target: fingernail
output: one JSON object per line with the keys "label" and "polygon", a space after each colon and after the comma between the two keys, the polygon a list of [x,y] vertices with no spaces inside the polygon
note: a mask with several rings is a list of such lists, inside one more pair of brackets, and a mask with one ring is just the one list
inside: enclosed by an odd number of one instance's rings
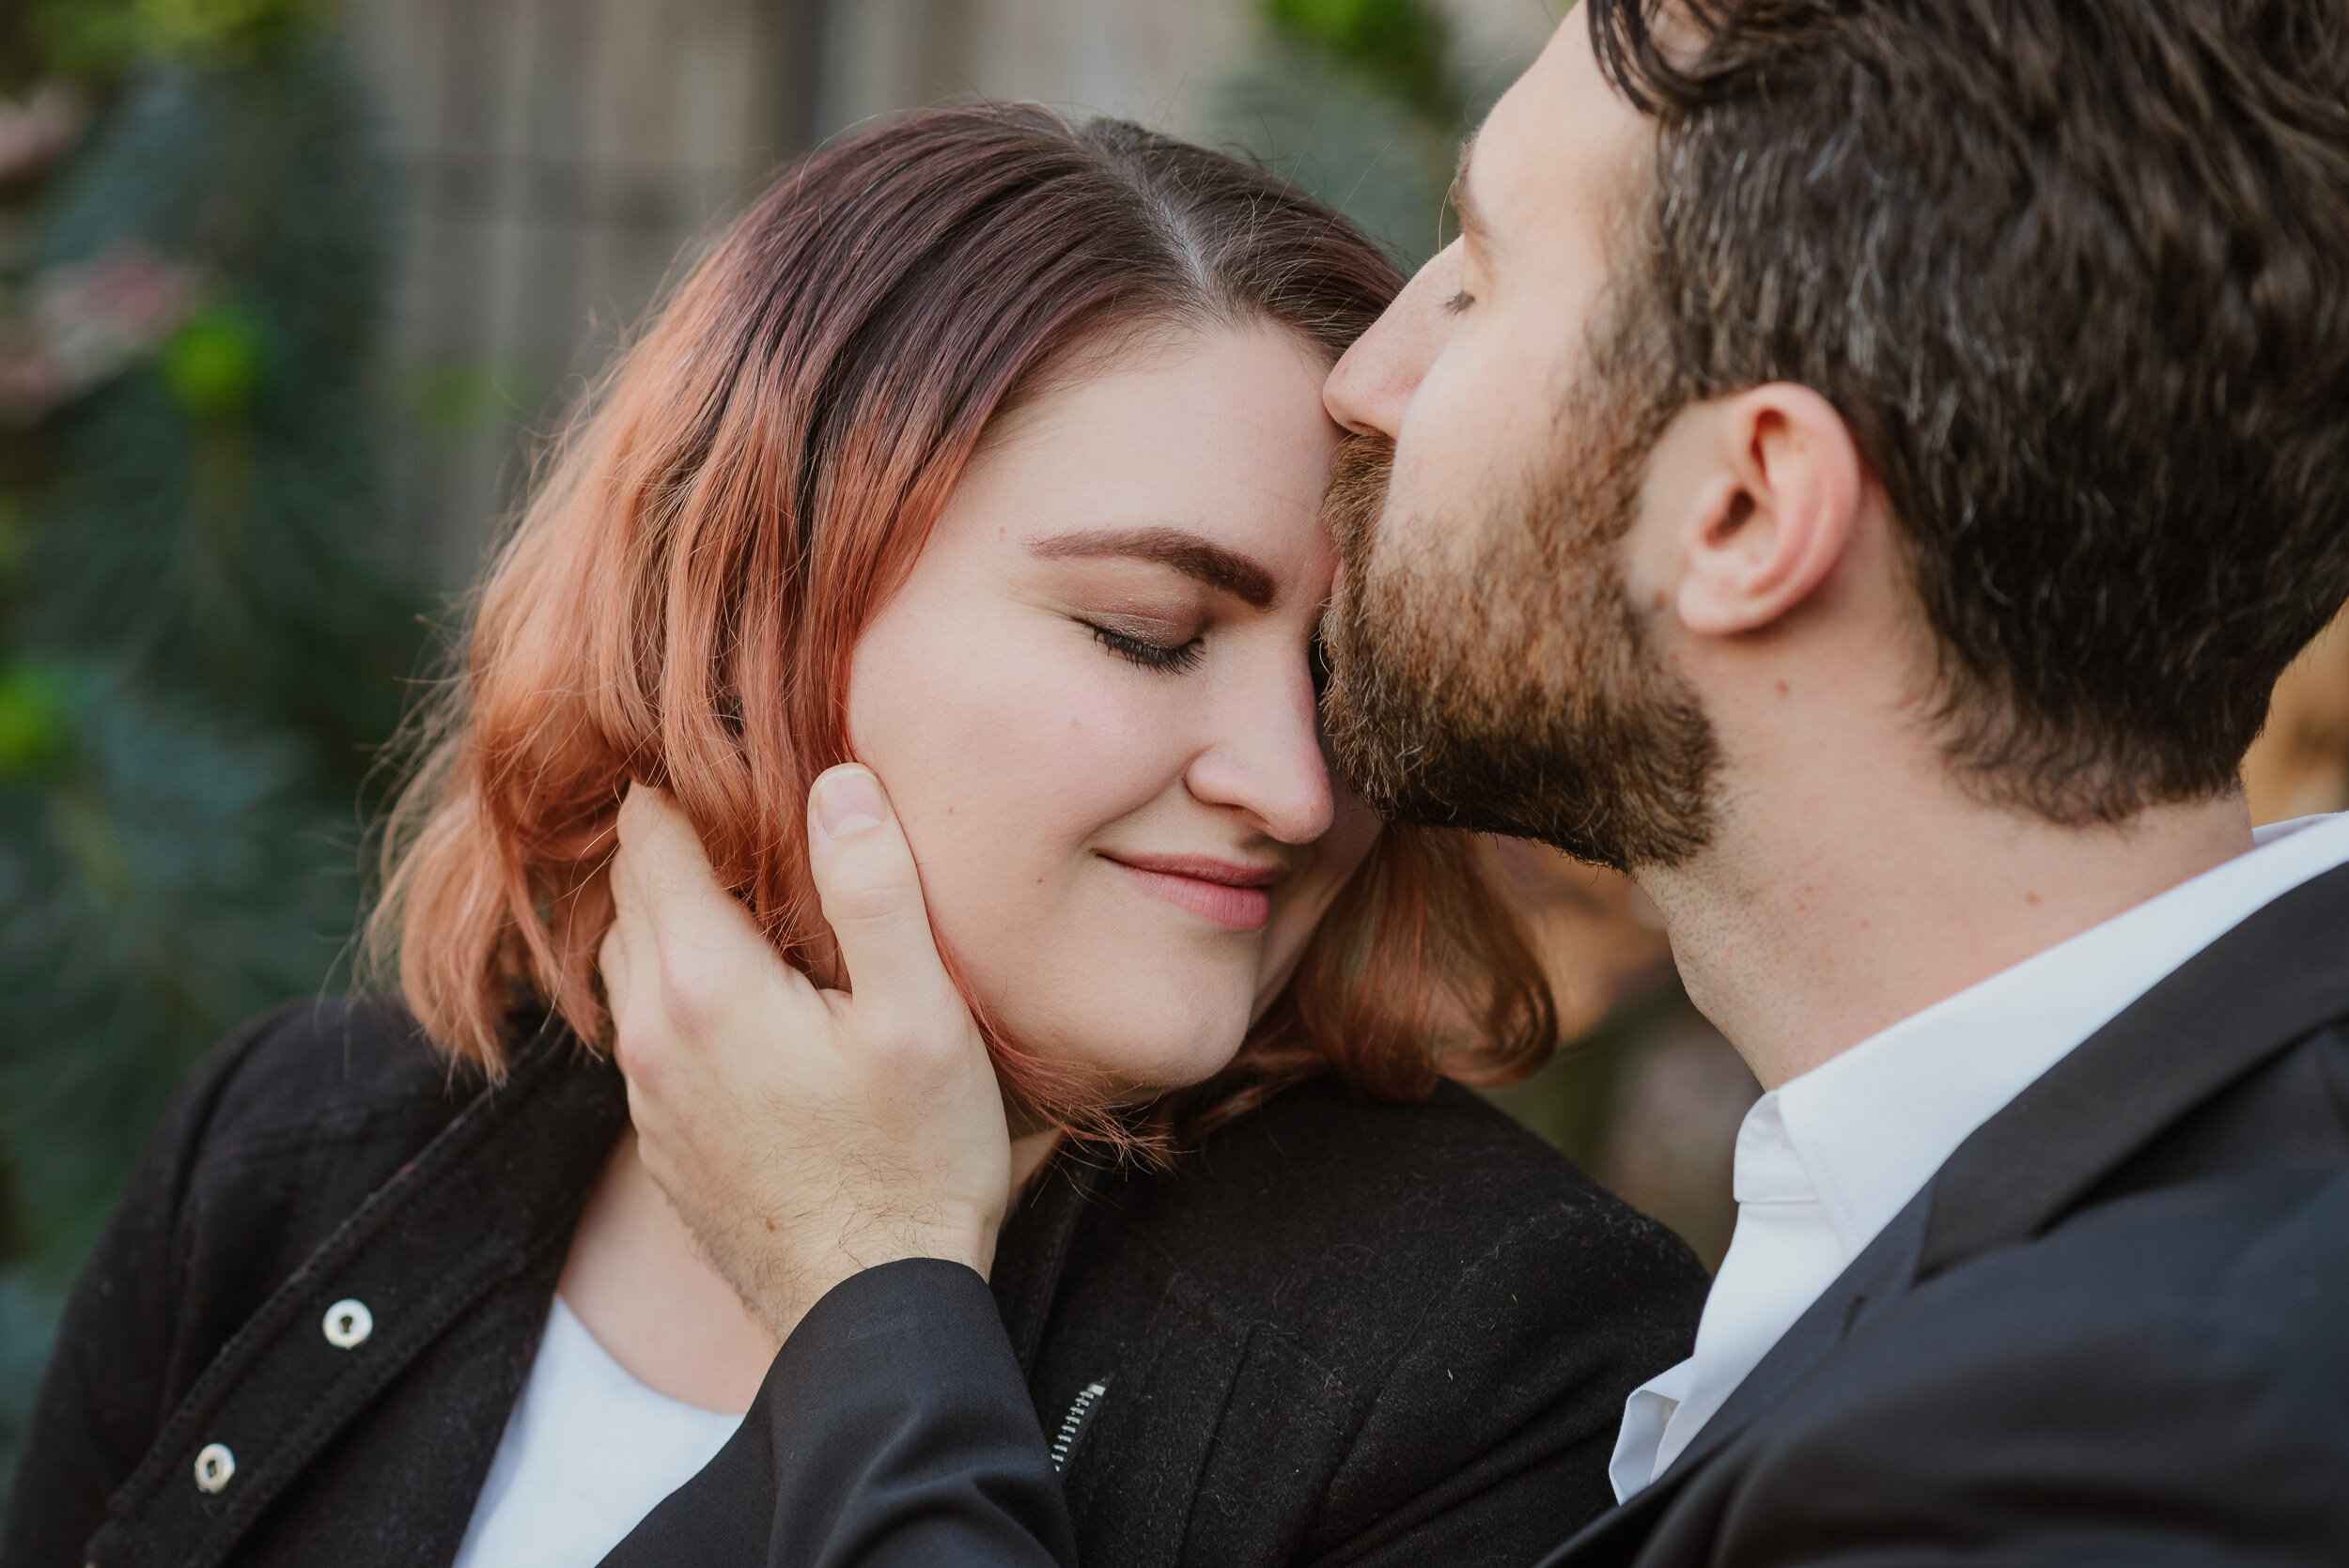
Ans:
{"label": "fingernail", "polygon": [[879,826],[885,819],[886,810],[876,778],[861,768],[842,768],[824,774],[815,785],[815,814],[819,829],[833,839]]}

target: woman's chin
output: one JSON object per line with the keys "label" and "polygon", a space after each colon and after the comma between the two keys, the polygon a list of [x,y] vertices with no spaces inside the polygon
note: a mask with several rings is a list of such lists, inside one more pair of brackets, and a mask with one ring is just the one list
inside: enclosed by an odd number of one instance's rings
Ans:
{"label": "woman's chin", "polygon": [[1255,1009],[1253,971],[1206,970],[1194,966],[1128,966],[1122,973],[1107,973],[1097,959],[1066,965],[1032,965],[1019,991],[990,995],[985,973],[972,976],[976,992],[1022,1053],[1064,1079],[1083,1085],[1086,1097],[1103,1105],[1145,1103],[1166,1093],[1204,1082],[1223,1070],[1239,1052]]}
{"label": "woman's chin", "polygon": [[1102,1105],[1138,1105],[1210,1079],[1233,1062],[1243,1039],[1240,1031],[1231,1029],[1207,1037],[1123,1037],[1105,1042],[1096,1033],[1082,1048],[1044,1046],[1034,1052],[1045,1063],[1069,1070],[1091,1086]]}

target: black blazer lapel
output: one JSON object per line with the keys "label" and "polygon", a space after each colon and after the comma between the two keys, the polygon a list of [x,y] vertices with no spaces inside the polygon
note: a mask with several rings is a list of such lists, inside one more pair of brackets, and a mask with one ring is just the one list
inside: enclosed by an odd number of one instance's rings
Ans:
{"label": "black blazer lapel", "polygon": [[1983,1251],[2040,1234],[2123,1164],[2219,1092],[2326,1023],[2349,1015],[2349,865],[2315,877],[2266,905],[2186,962],[2038,1079],[1956,1150],[1931,1184],[1932,1210],[1916,1277],[1924,1280]]}
{"label": "black blazer lapel", "polygon": [[2287,892],[2215,941],[2064,1057],[1966,1140],[1928,1183],[1757,1365],[1659,1483],[1715,1454],[1880,1307],[1931,1276],[1991,1248],[2023,1241],[2046,1229],[2117,1168],[2224,1087],[2349,1010],[2349,865]]}
{"label": "black blazer lapel", "polygon": [[2349,865],[2312,879],[2263,907],[2174,971],[2063,1058],[1965,1141],[1923,1188],[1765,1357],[1673,1467],[1699,1465],[1735,1436],[1882,1305],[1939,1272],[1991,1248],[2023,1241],[2045,1230],[2108,1175],[2223,1088],[2349,1010]]}
{"label": "black blazer lapel", "polygon": [[1545,1568],[1587,1568],[1632,1560],[1688,1483],[1881,1308],[1919,1283],[1991,1248],[2025,1241],[2046,1229],[2128,1159],[2217,1093],[2349,1009],[2349,865],[2321,875],[2263,907],[2175,970],[2062,1059],[1964,1141],[1925,1187],[1780,1340],[1662,1477],[1579,1533],[1545,1561]]}
{"label": "black blazer lapel", "polygon": [[1738,1435],[1830,1353],[1876,1309],[1906,1293],[1915,1280],[1921,1250],[1926,1235],[1932,1184],[1903,1209],[1773,1346],[1695,1437],[1659,1483],[1700,1467]]}
{"label": "black blazer lapel", "polygon": [[1599,1517],[1544,1563],[1579,1568],[1631,1560],[1654,1529],[1658,1516],[1690,1479],[1842,1343],[1877,1307],[1906,1293],[1912,1281],[1926,1228],[1930,1188],[1907,1205],[1771,1348],[1664,1474],[1619,1507]]}

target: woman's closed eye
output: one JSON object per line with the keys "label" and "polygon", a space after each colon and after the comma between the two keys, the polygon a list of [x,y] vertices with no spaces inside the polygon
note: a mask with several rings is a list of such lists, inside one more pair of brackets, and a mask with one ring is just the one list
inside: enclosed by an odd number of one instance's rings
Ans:
{"label": "woman's closed eye", "polygon": [[1138,667],[1162,673],[1179,673],[1194,667],[1204,655],[1204,636],[1195,635],[1178,644],[1160,642],[1096,622],[1084,622],[1101,646]]}

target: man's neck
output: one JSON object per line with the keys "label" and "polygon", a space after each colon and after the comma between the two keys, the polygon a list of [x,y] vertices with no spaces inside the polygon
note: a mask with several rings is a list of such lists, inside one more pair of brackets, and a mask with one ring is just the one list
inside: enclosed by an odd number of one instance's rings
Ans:
{"label": "man's neck", "polygon": [[1825,784],[1812,772],[1796,792],[1743,780],[1711,848],[1684,866],[1638,877],[1662,910],[1689,997],[1732,1041],[1766,1088],[1775,1088],[1906,1017],[2189,879],[2252,846],[2248,814],[2239,792],[2208,802],[2155,808],[2116,825],[2073,829],[1976,800],[1957,790],[1937,768],[1910,768],[1905,788],[1892,770],[1854,769]]}

